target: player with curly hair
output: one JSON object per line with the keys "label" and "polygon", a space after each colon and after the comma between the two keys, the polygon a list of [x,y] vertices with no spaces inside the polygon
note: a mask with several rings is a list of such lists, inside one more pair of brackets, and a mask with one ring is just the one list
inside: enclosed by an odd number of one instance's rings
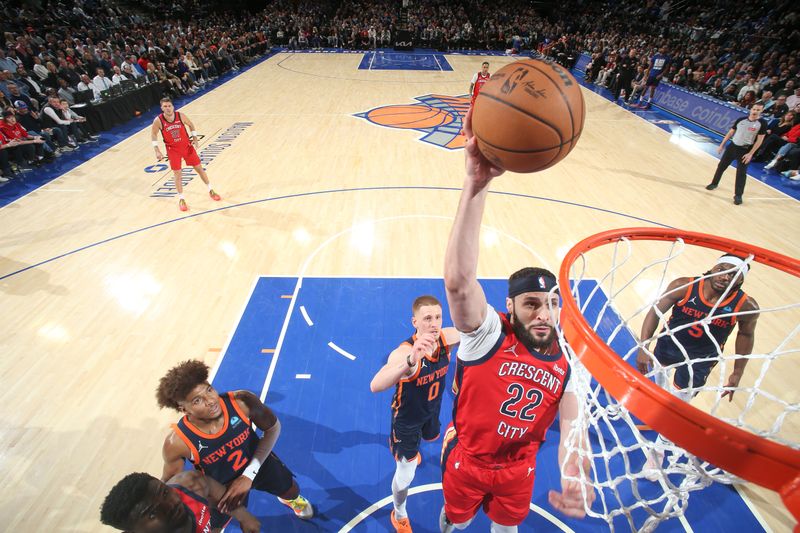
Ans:
{"label": "player with curly hair", "polygon": [[[162,450],[164,462],[162,480],[170,479],[181,471],[186,459],[206,475],[224,485],[226,490],[219,503],[219,510],[225,513],[247,503],[247,497],[251,488],[275,495],[282,504],[289,506],[300,519],[310,519],[313,515],[313,507],[301,494],[293,474],[273,451],[281,427],[276,415],[251,392],[242,390],[218,393],[208,381],[209,367],[198,360],[188,360],[171,369],[161,378],[156,394],[159,407],[173,409],[184,414],[166,438]],[[222,528],[230,518],[214,511],[212,515],[212,528]],[[260,440],[255,429],[264,431]]]}

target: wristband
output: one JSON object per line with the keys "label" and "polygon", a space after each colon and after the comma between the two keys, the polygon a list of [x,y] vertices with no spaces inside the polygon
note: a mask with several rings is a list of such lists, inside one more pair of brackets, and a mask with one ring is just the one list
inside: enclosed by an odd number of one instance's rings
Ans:
{"label": "wristband", "polygon": [[152,144],[154,147],[158,147],[159,145],[158,141],[152,141]]}
{"label": "wristband", "polygon": [[256,476],[261,466],[261,461],[254,457],[246,468],[242,474],[242,476],[246,477],[252,481]]}
{"label": "wristband", "polygon": [[197,137],[198,135],[199,134],[195,131],[192,131],[191,134],[193,137]]}

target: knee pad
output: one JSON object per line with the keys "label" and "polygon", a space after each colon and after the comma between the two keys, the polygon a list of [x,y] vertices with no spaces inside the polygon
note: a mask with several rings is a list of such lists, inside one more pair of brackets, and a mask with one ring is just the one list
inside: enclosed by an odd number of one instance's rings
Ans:
{"label": "knee pad", "polygon": [[396,463],[395,479],[400,490],[406,489],[411,483],[414,477],[417,466],[417,459],[408,460],[401,457]]}

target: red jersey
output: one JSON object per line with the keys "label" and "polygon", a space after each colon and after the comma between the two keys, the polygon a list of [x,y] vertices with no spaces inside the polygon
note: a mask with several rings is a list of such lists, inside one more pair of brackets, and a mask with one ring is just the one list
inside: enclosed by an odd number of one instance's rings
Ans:
{"label": "red jersey", "polygon": [[484,76],[481,72],[477,72],[475,79],[474,77],[472,96],[473,101],[477,97],[483,85],[489,80],[491,75],[488,73]]}
{"label": "red jersey", "polygon": [[163,114],[159,114],[159,119],[161,123],[161,133],[167,149],[175,149],[186,150],[190,145],[189,134],[182,120],[179,112],[175,112],[174,120],[171,122],[167,121]]}
{"label": "red jersey", "polygon": [[536,453],[555,417],[569,377],[568,361],[555,341],[552,350],[552,355],[529,351],[516,337],[508,317],[500,312],[502,333],[489,353],[478,359],[470,361],[459,360],[457,373],[458,391],[453,412],[453,419],[459,443],[469,455],[489,464],[507,463],[524,459]]}
{"label": "red jersey", "polygon": [[170,485],[170,488],[176,491],[184,505],[187,507],[192,517],[192,521],[194,525],[193,533],[210,533],[211,529],[211,511],[205,499],[195,494],[184,487],[177,485]]}
{"label": "red jersey", "polygon": [[28,136],[28,132],[22,125],[17,122],[13,126],[9,124],[4,119],[0,124],[0,130],[9,140],[18,139],[26,139]]}

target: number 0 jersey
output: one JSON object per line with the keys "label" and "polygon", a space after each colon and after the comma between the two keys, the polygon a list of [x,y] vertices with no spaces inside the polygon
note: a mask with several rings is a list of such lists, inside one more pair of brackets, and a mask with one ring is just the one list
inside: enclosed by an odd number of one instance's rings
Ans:
{"label": "number 0 jersey", "polygon": [[[446,375],[449,367],[451,347],[447,345],[443,332],[438,340],[436,349],[432,355],[423,357],[417,367],[415,374],[398,382],[392,401],[393,421],[409,425],[415,425],[422,424],[432,416],[439,416]],[[403,343],[413,346],[416,339],[416,334]]]}
{"label": "number 0 jersey", "polygon": [[203,432],[189,421],[187,416],[183,416],[180,421],[172,426],[175,432],[189,448],[192,456],[188,458],[197,469],[224,485],[240,476],[252,457],[260,439],[250,421],[243,413],[236,402],[233,392],[220,393],[220,404],[224,421],[221,429],[216,434],[208,434]]}
{"label": "number 0 jersey", "polygon": [[[457,394],[453,411],[453,420],[459,443],[470,456],[489,464],[507,463],[525,459],[536,453],[555,417],[570,375],[569,363],[555,340],[550,355],[528,350],[516,337],[508,316],[495,311],[489,307],[488,312],[499,316],[499,335],[488,353],[475,359],[465,360],[459,355],[456,383]],[[488,315],[480,329],[497,322],[497,318]],[[466,342],[462,333],[462,350]]]}

